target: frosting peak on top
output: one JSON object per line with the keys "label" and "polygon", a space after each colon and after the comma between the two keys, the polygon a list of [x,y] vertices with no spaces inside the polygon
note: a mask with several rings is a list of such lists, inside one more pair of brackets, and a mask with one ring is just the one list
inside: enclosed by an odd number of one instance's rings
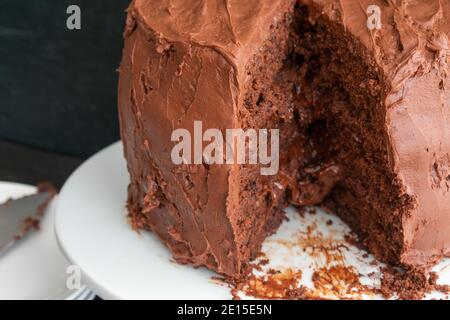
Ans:
{"label": "frosting peak on top", "polygon": [[257,48],[265,39],[266,31],[278,16],[282,15],[288,8],[293,6],[294,0],[273,0],[267,1],[253,0],[135,0],[130,7],[148,27],[158,33],[164,38],[174,41],[190,42],[197,45],[214,48],[224,54],[226,58],[233,62],[241,55]]}

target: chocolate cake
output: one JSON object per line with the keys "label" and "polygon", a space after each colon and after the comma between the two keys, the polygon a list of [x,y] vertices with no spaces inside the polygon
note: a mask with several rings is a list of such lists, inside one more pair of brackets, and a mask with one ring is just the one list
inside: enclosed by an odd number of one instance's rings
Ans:
{"label": "chocolate cake", "polygon": [[[265,238],[277,229],[284,217],[283,209],[289,205],[303,206],[320,205],[342,217],[362,239],[370,251],[386,262],[411,268],[426,268],[450,252],[450,3],[446,0],[245,0],[136,0],[129,6],[122,63],[120,67],[119,106],[122,138],[131,179],[128,203],[129,214],[134,228],[152,230],[169,248],[178,262],[207,267],[230,277],[239,277],[248,262],[257,255]],[[194,121],[202,121],[203,128],[279,129],[279,147],[280,167],[276,175],[261,175],[261,164],[176,164],[171,160],[172,134],[178,127],[194,132]]]}

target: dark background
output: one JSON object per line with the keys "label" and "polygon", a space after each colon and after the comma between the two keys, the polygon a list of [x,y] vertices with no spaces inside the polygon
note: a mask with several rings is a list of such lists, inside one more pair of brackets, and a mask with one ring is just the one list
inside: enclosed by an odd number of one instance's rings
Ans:
{"label": "dark background", "polygon": [[[0,0],[0,140],[14,142],[14,148],[18,144],[73,157],[80,159],[88,157],[105,146],[119,139],[116,100],[117,74],[116,70],[119,65],[122,47],[122,34],[125,18],[125,10],[131,0]],[[68,15],[65,10],[72,4],[79,5],[82,13],[81,24],[82,29],[73,31],[67,29],[66,22]],[[5,150],[11,150],[9,144],[7,148],[1,148],[3,161],[9,156]]]}

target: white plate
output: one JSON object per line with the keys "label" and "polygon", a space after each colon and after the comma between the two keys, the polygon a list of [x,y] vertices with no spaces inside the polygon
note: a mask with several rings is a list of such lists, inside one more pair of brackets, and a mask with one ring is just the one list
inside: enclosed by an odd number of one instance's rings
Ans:
{"label": "white plate", "polygon": [[[83,281],[104,299],[231,299],[230,289],[212,280],[213,273],[203,268],[197,269],[172,262],[170,253],[152,233],[146,232],[139,234],[131,230],[126,218],[125,202],[129,178],[123,156],[121,143],[117,143],[100,152],[82,165],[69,179],[63,188],[59,198],[55,223],[57,238],[68,259],[79,266],[83,273]],[[285,244],[302,235],[308,225],[316,225],[317,231],[322,237],[328,237],[338,241],[350,230],[339,218],[321,212],[301,218],[291,207],[288,211],[289,222],[285,222],[277,233],[265,241],[263,250],[271,262],[271,267],[279,269],[286,268],[301,270],[305,276],[306,287],[314,268],[326,266],[327,262],[321,256],[305,254],[309,251],[295,245]],[[353,266],[362,276],[361,283],[375,285],[379,280],[379,276],[373,276],[374,272],[379,275],[379,267],[371,265],[372,257],[354,246],[347,245],[348,249],[341,252],[347,265]],[[450,272],[446,268],[441,282],[450,283]],[[334,222],[332,226],[327,223],[330,219]],[[374,296],[366,298],[379,298]]]}
{"label": "white plate", "polygon": [[[70,296],[80,294],[78,290],[75,291],[67,289],[66,282],[66,271],[69,263],[61,253],[57,244],[54,232],[54,212],[56,198],[50,204],[44,217],[41,222],[41,229],[37,232],[33,232],[23,239],[10,250],[0,257],[0,299],[17,299],[21,300],[36,299],[68,299]],[[10,198],[17,198],[34,193],[37,189],[31,186],[21,184],[5,182],[0,182],[0,204]]]}
{"label": "white plate", "polygon": [[101,297],[105,299],[221,299],[230,299],[229,289],[215,284],[210,278],[215,274],[204,269],[194,269],[189,266],[181,266],[171,261],[171,256],[166,247],[159,242],[153,234],[146,232],[139,234],[131,230],[126,218],[125,200],[129,178],[122,154],[122,144],[116,143],[96,155],[81,166],[68,180],[60,193],[55,222],[56,234],[61,247],[68,259],[81,267],[84,282]]}

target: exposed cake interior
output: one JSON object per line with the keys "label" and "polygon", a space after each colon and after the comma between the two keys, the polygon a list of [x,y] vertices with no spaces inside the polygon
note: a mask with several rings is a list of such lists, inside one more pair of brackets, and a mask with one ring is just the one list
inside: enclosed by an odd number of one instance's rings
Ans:
{"label": "exposed cake interior", "polygon": [[384,123],[383,89],[381,74],[359,44],[345,31],[343,26],[332,23],[322,16],[313,22],[306,6],[297,5],[292,13],[287,14],[272,30],[271,36],[257,55],[247,67],[248,79],[238,115],[240,128],[280,128],[280,170],[277,176],[262,176],[258,167],[246,166],[234,169],[230,178],[231,186],[228,212],[235,230],[241,261],[246,261],[254,257],[265,237],[277,229],[283,217],[282,209],[290,204],[299,206],[312,205],[322,205],[331,209],[340,216],[361,236],[368,248],[381,259],[397,264],[403,248],[402,216],[414,205],[413,200],[405,195],[389,166],[389,153]]}

